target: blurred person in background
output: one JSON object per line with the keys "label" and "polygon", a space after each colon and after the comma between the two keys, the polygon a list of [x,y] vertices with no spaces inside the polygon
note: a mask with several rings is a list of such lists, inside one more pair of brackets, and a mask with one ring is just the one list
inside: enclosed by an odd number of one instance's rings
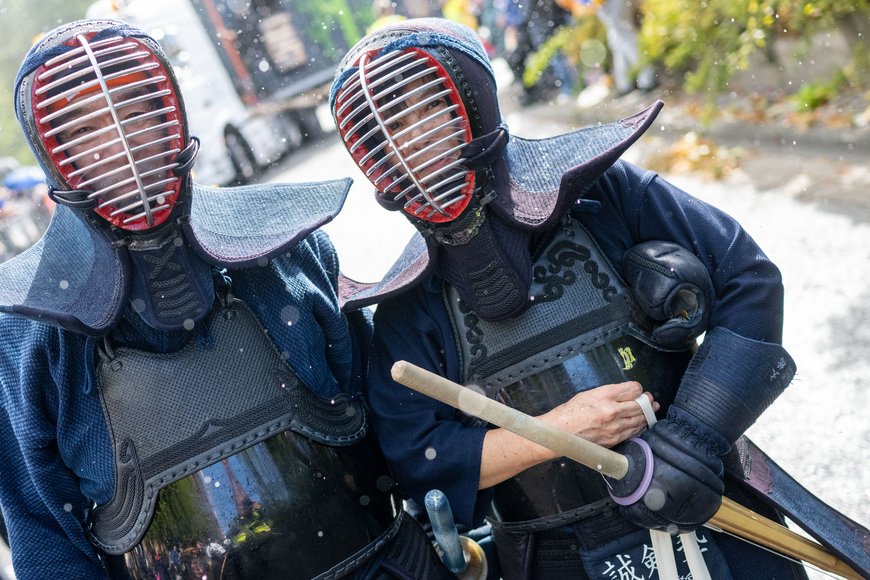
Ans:
{"label": "blurred person in background", "polygon": [[587,17],[593,14],[599,18],[606,30],[607,44],[611,54],[611,71],[614,87],[618,95],[624,95],[636,89],[647,90],[654,89],[657,83],[655,69],[650,66],[640,67],[640,57],[638,47],[638,20],[640,13],[638,5],[639,0],[560,0],[560,4],[567,5],[575,17]]}
{"label": "blurred person in background", "polygon": [[[443,19],[406,20],[360,40],[341,63],[329,97],[334,119],[347,150],[375,188],[376,201],[386,209],[400,212],[420,231],[381,283],[347,287],[346,311],[377,303],[368,386],[376,433],[401,489],[419,504],[433,487],[447,495],[458,523],[470,529],[490,520],[504,579],[646,578],[655,573],[651,533],[680,535],[678,577],[701,572],[688,566],[683,550],[699,544],[710,576],[717,579],[806,578],[801,566],[736,539],[701,527],[718,509],[725,493],[773,518],[777,512],[749,497],[739,478],[725,480],[724,459],[734,443],[791,381],[796,366],[781,344],[784,293],[779,271],[736,220],[673,186],[654,173],[618,159],[655,121],[661,102],[624,120],[534,141],[510,135],[500,116],[493,70],[474,31]],[[490,428],[481,421],[393,382],[390,368],[401,359],[481,392],[563,430],[606,446],[618,445],[623,453],[647,453],[648,462],[633,462],[625,481],[644,484],[629,488],[501,428]],[[706,332],[700,349],[694,341]]]}
{"label": "blurred person in background", "polygon": [[7,169],[2,176],[2,185],[0,185],[0,262],[22,252],[37,241],[47,226],[53,210],[53,203],[47,196],[47,188],[44,175],[38,167],[28,166],[19,166],[16,161],[11,167],[8,163],[0,167],[0,171]]}
{"label": "blurred person in background", "polygon": [[515,79],[521,85],[522,95],[521,99],[524,104],[547,100],[556,94],[568,96],[572,94],[574,83],[574,72],[565,55],[557,51],[539,79],[529,86],[523,81],[529,57],[543,45],[553,34],[556,29],[569,23],[571,14],[552,0],[541,0],[530,2],[519,0],[508,0],[507,8],[506,25],[515,33],[515,40],[510,43],[513,48],[506,58]]}
{"label": "blurred person in background", "polygon": [[397,0],[393,3],[396,5],[397,12],[409,18],[416,18],[436,16],[440,14],[445,0],[429,0],[425,1],[413,0]]}
{"label": "blurred person in background", "polygon": [[368,429],[369,415],[360,395],[369,325],[365,315],[342,315],[336,298],[338,262],[330,240],[316,229],[337,214],[349,187],[349,180],[218,189],[202,187],[190,181],[199,141],[189,134],[183,99],[171,67],[156,41],[138,28],[112,20],[82,20],[51,30],[27,53],[15,84],[16,114],[48,181],[57,209],[43,240],[0,267],[0,506],[7,525],[16,575],[21,580],[53,578],[150,578],[167,574],[171,545],[185,552],[207,542],[222,578],[449,578],[424,533],[395,500],[390,473]]}

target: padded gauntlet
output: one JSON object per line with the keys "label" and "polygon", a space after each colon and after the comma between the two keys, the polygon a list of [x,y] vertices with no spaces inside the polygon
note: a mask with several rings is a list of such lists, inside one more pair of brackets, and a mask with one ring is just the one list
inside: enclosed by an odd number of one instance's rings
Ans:
{"label": "padded gauntlet", "polygon": [[661,241],[650,241],[631,247],[623,256],[622,270],[624,277],[645,315],[651,319],[655,325],[651,333],[653,341],[666,348],[689,348],[698,336],[707,330],[716,297],[715,290],[708,271],[702,262],[693,253],[674,243]]}
{"label": "padded gauntlet", "polygon": [[[635,490],[641,497],[633,503],[622,507],[623,514],[638,525],[654,529],[664,529],[672,533],[691,531],[706,522],[719,508],[724,487],[722,458],[730,451],[731,446],[785,388],[794,376],[796,364],[779,344],[760,342],[738,335],[722,327],[718,327],[709,332],[684,375],[674,403],[665,418],[639,437],[648,445],[653,462],[650,482],[645,490]],[[639,444],[626,441],[625,446]]]}

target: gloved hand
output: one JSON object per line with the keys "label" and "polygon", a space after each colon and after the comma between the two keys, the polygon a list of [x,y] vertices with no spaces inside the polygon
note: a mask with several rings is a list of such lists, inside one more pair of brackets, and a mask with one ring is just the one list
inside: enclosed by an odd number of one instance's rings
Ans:
{"label": "gloved hand", "polygon": [[632,247],[624,255],[622,269],[624,277],[644,313],[657,324],[651,332],[652,340],[667,348],[685,348],[691,345],[695,338],[707,330],[716,297],[715,290],[708,271],[702,262],[688,250],[674,243],[661,241],[649,241]]}
{"label": "gloved hand", "polygon": [[658,422],[650,429],[639,436],[649,444],[653,459],[652,481],[641,499],[632,505],[620,508],[625,517],[640,526],[652,529],[661,529],[673,534],[693,531],[711,518],[717,511],[721,503],[724,490],[722,457],[731,447],[722,436],[707,428],[687,413],[672,406],[666,419]]}
{"label": "gloved hand", "polygon": [[[721,326],[709,331],[685,372],[674,402],[668,410],[667,417],[640,436],[641,442],[627,441],[622,444],[629,459],[629,472],[623,480],[611,482],[612,494],[627,518],[644,527],[667,530],[672,533],[691,531],[707,521],[719,508],[724,487],[722,457],[730,451],[731,445],[746,430],[789,384],[796,370],[794,362],[781,345],[748,339]],[[638,451],[645,443],[650,449],[644,458]],[[651,460],[652,464],[649,484],[644,487]]]}

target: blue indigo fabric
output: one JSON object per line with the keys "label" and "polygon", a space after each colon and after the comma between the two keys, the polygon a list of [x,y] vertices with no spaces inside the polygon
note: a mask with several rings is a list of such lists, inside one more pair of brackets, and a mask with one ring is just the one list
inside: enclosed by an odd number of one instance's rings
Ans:
{"label": "blue indigo fabric", "polygon": [[[99,339],[7,313],[0,313],[0,466],[0,505],[8,525],[15,571],[20,580],[63,577],[92,579],[106,576],[96,551],[85,536],[85,524],[90,506],[110,501],[115,486],[111,446],[101,407],[95,375],[95,352]],[[324,399],[340,392],[359,392],[362,383],[364,345],[370,333],[365,316],[346,317],[340,313],[336,297],[338,261],[327,235],[318,231],[262,267],[229,271],[233,294],[253,308],[274,343],[304,384]],[[160,332],[147,327],[129,307],[111,335],[116,344],[165,353],[179,348],[198,331]]]}
{"label": "blue indigo fabric", "polygon": [[[426,492],[437,487],[449,497],[456,522],[473,527],[481,524],[492,495],[487,491],[478,491],[481,452],[485,429],[462,419],[452,408],[416,393],[392,381],[389,369],[396,360],[406,360],[455,381],[461,380],[461,367],[452,329],[442,295],[443,282],[433,274],[421,284],[380,304],[375,313],[375,325],[368,389],[378,439],[401,489],[421,505]],[[781,342],[783,291],[780,272],[735,219],[666,182],[654,173],[620,161],[597,180],[572,213],[589,230],[618,272],[626,249],[644,241],[661,240],[674,242],[694,252],[709,270],[718,298],[711,324],[755,340],[776,343]]]}

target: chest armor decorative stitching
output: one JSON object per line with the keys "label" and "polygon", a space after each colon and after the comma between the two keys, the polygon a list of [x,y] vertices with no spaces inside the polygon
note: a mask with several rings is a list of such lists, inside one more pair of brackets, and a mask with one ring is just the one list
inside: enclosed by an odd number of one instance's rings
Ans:
{"label": "chest armor decorative stitching", "polygon": [[[590,235],[577,221],[566,218],[535,260],[531,290],[532,306],[518,317],[491,323],[479,318],[462,303],[455,289],[447,287],[445,294],[463,369],[462,383],[481,390],[489,396],[533,416],[543,414],[581,392],[604,384],[637,380],[666,408],[672,401],[691,352],[665,352],[652,345],[647,332],[640,327],[634,298]],[[536,522],[535,529],[545,529],[590,511],[583,508],[608,497],[604,481],[598,473],[563,458],[534,467],[497,486],[493,503],[496,519],[506,522]]]}
{"label": "chest armor decorative stitching", "polygon": [[367,411],[361,401],[344,394],[327,401],[317,398],[297,379],[247,305],[237,300],[211,314],[204,331],[176,353],[151,353],[124,347],[102,355],[97,371],[100,382],[100,396],[113,445],[116,474],[115,496],[109,503],[95,508],[91,520],[91,538],[105,553],[120,556],[106,560],[115,577],[136,577],[130,564],[141,559],[148,570],[152,553],[176,544],[182,552],[201,554],[210,546],[209,558],[221,557],[223,578],[309,578],[355,567],[390,538],[397,529],[387,467],[367,432]]}

